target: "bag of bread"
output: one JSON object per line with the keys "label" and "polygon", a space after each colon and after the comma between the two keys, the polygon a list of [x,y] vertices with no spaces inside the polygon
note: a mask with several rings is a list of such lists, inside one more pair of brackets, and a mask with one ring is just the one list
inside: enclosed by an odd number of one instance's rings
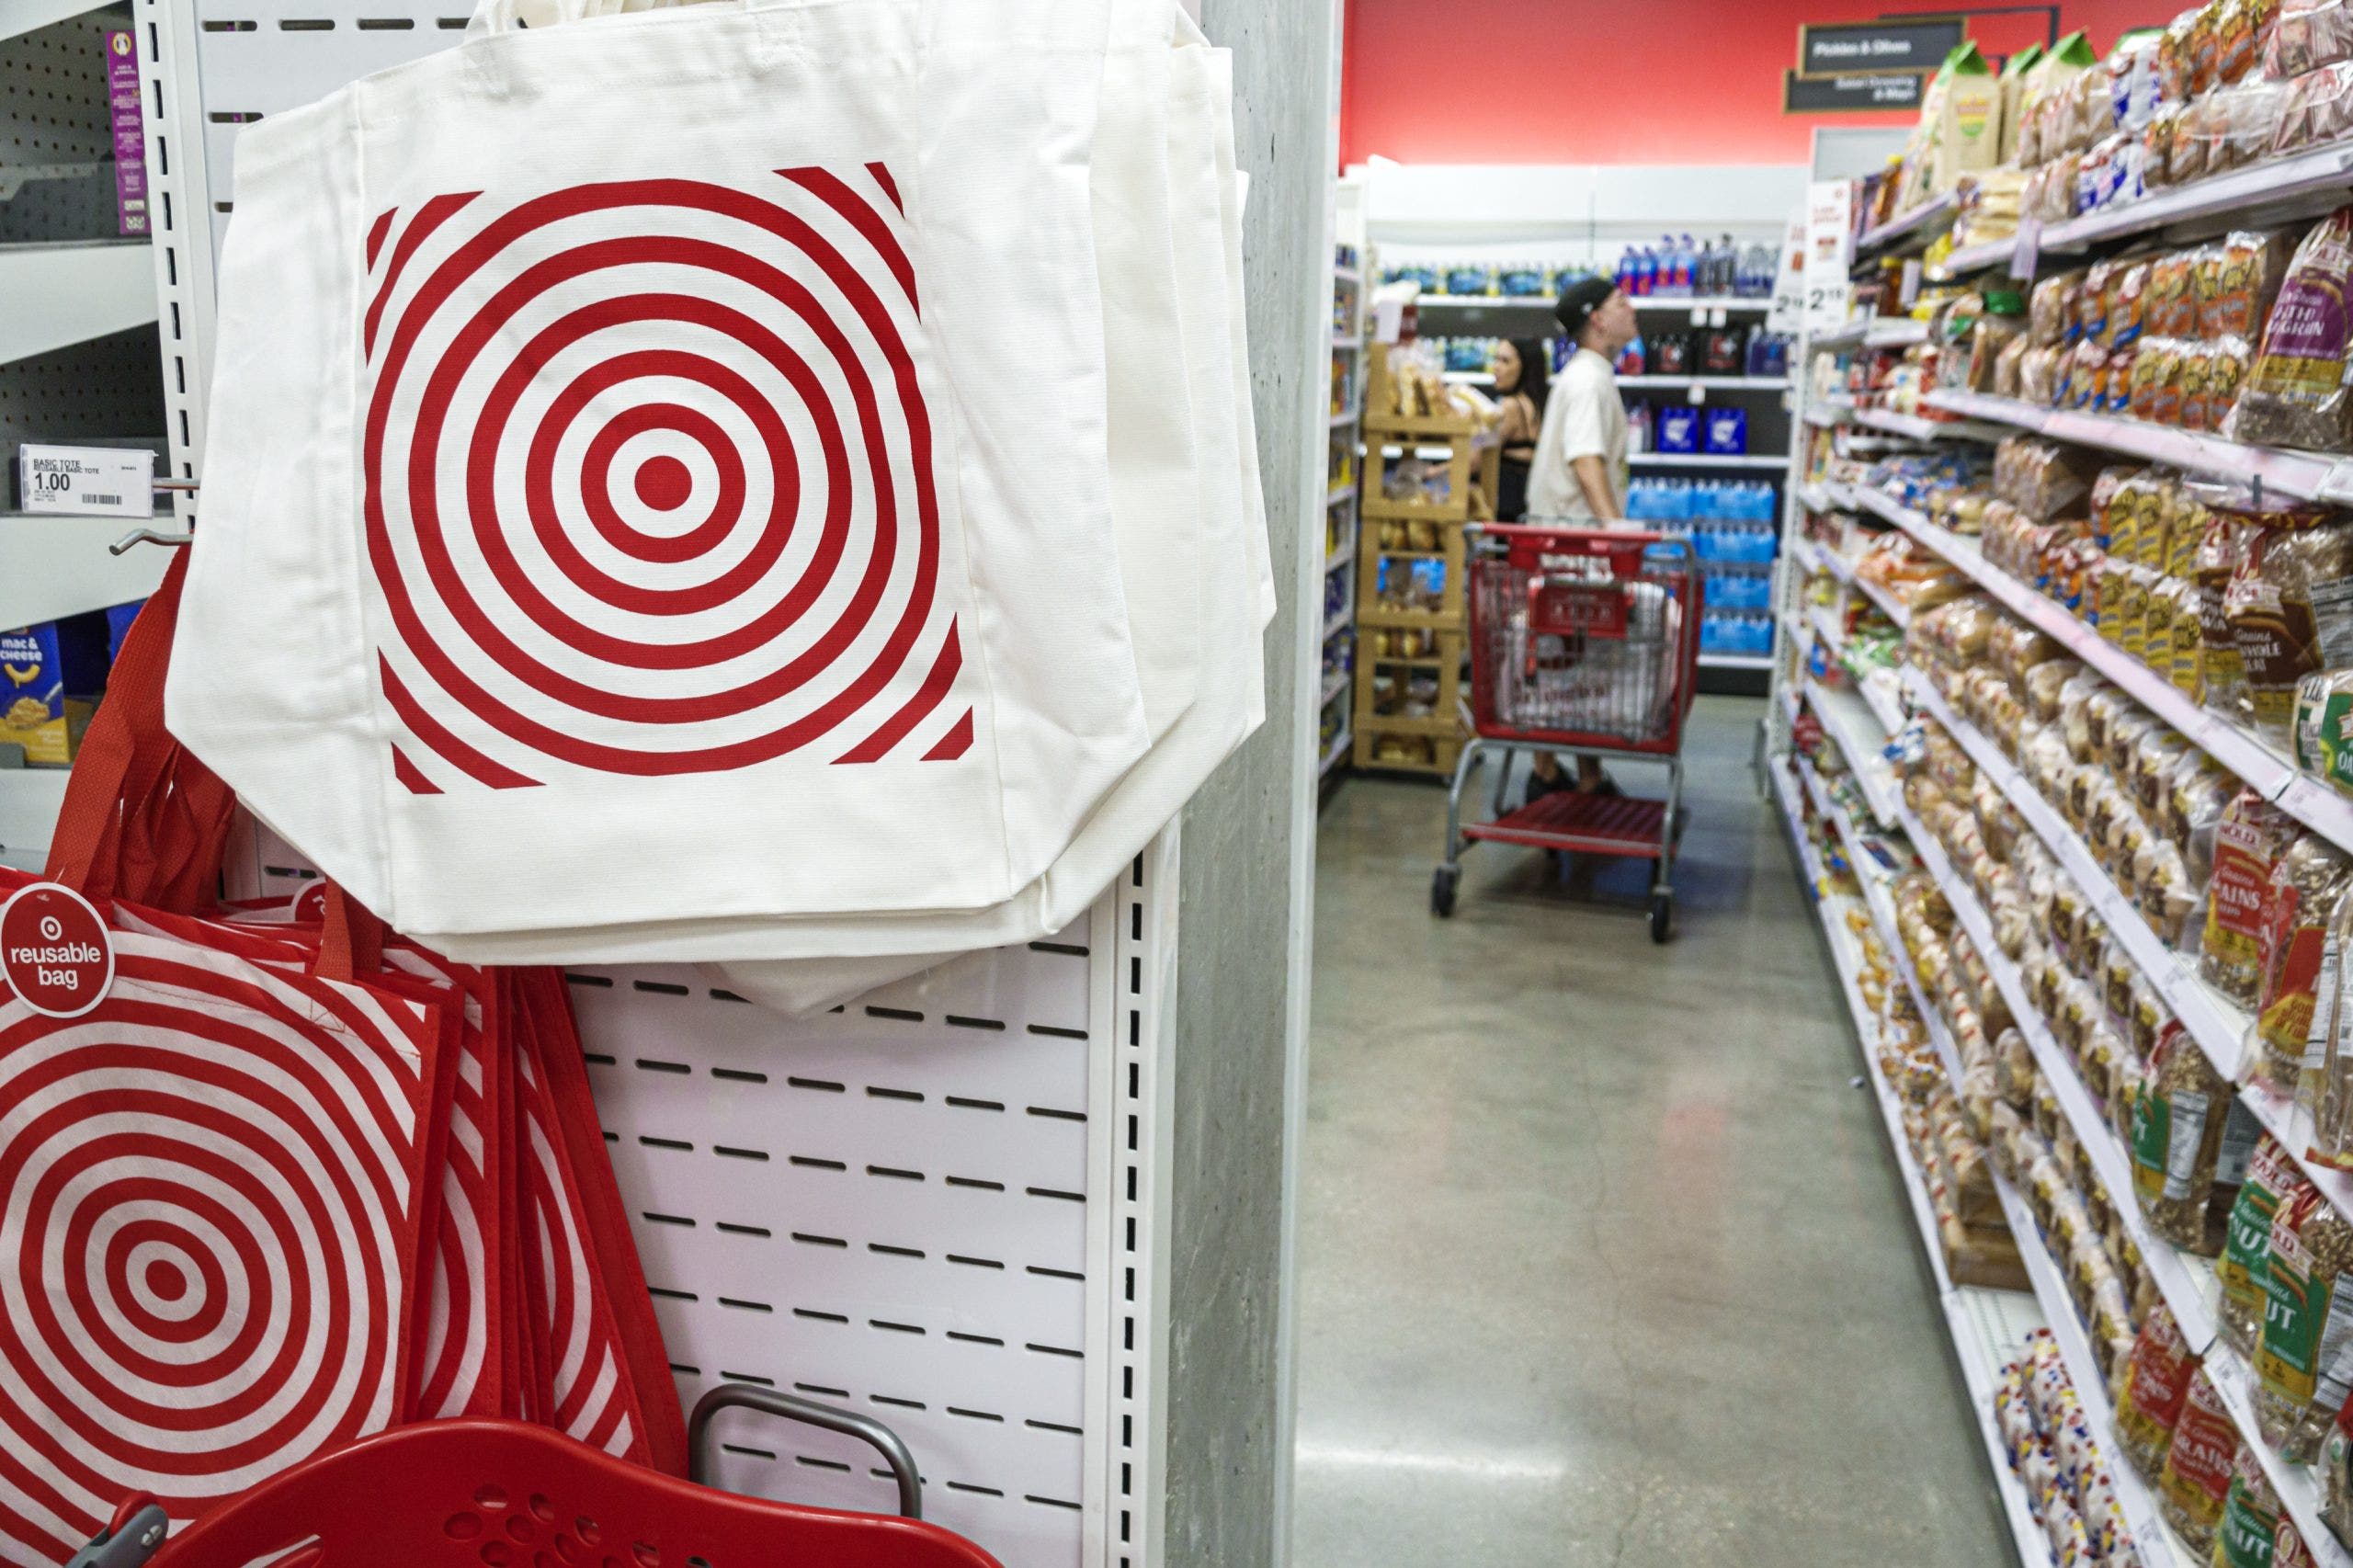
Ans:
{"label": "bag of bread", "polygon": [[2227,1222],[2224,1249],[2215,1264],[2215,1276],[2222,1290],[2218,1304],[2218,1322],[2222,1338],[2244,1356],[2254,1355],[2268,1301],[2270,1226],[2281,1206],[2313,1187],[2289,1152],[2266,1133],[2258,1141]]}
{"label": "bag of bread", "polygon": [[2353,870],[2353,860],[2315,833],[2300,835],[2276,861],[2265,895],[2258,948],[2261,974],[2250,1054],[2256,1072],[2284,1096],[2298,1096],[2329,940]]}
{"label": "bag of bread", "polygon": [[2299,684],[2296,712],[2292,723],[2294,759],[2300,768],[2325,779],[2339,790],[2353,793],[2353,669],[2337,669],[2308,676]]}
{"label": "bag of bread", "polygon": [[2334,452],[2353,449],[2353,401],[2344,385],[2348,347],[2353,347],[2353,316],[2344,308],[2348,283],[2353,281],[2353,208],[2342,208],[2314,226],[2301,243],[2261,335],[2260,347],[2224,430],[2232,438],[2255,444]]}
{"label": "bag of bread", "polygon": [[2274,79],[2290,80],[2336,62],[2353,59],[2353,10],[2342,0],[2281,0],[2265,54],[2265,74]]}
{"label": "bag of bread", "polygon": [[2253,721],[2245,672],[2227,608],[2228,592],[2243,558],[2245,529],[2229,514],[2208,511],[2190,580],[2194,585],[2198,629],[2198,688],[2203,707],[2243,725]]}
{"label": "bag of bread", "polygon": [[2162,1473],[2176,1425],[2199,1359],[2182,1335],[2172,1312],[2161,1301],[2147,1315],[2140,1328],[2124,1376],[2119,1381],[2115,1403],[2115,1429],[2125,1458],[2141,1475],[2154,1483]]}
{"label": "bag of bread", "polygon": [[2210,341],[2234,337],[2253,341],[2259,337],[2295,256],[2296,236],[2292,230],[2236,231],[2211,248],[2215,260],[2209,291],[2201,293],[2199,303],[2199,335]]}
{"label": "bag of bread", "polygon": [[[2321,1482],[2323,1519],[2339,1538],[2353,1537],[2353,1430],[2348,1430],[2347,1420],[2353,1420],[2353,1405],[2347,1405],[2331,1429],[2317,1467]],[[2275,1568],[2285,1568],[2284,1562],[2275,1556]]]}
{"label": "bag of bread", "polygon": [[2279,751],[2291,750],[2296,687],[2306,675],[2353,665],[2353,524],[2322,523],[2308,527],[2256,528],[2243,536],[2245,548],[2225,594],[2225,610],[2245,677],[2247,712],[2261,738]]}
{"label": "bag of bread", "polygon": [[2273,1543],[2281,1512],[2279,1502],[2264,1473],[2259,1460],[2243,1439],[2234,1462],[2231,1483],[2216,1535],[2210,1568],[2272,1568]]}
{"label": "bag of bread", "polygon": [[2211,1553],[2214,1536],[2227,1496],[2233,1464],[2239,1448],[2239,1435],[2224,1404],[2202,1366],[2191,1377],[2159,1480],[2157,1502],[2160,1513],[2200,1558]]}
{"label": "bag of bread", "polygon": [[2186,1250],[2209,1257],[2222,1250],[2222,1219],[2209,1212],[2232,1090],[2193,1040],[2177,1025],[2160,1040],[2146,1067],[2146,1081],[2135,1108],[2130,1142],[2135,1194],[2153,1231]]}
{"label": "bag of bread", "polygon": [[2331,929],[2331,947],[2336,957],[2336,985],[2315,1000],[2315,1040],[2306,1060],[2318,1059],[2306,1093],[2314,1121],[2307,1155],[2313,1162],[2334,1167],[2353,1169],[2353,1002],[2347,1001],[2342,956],[2353,949],[2353,899],[2342,901]]}
{"label": "bag of bread", "polygon": [[2316,1561],[2291,1515],[2283,1507],[2276,1523],[2269,1568],[2317,1568]]}
{"label": "bag of bread", "polygon": [[2345,1270],[2353,1264],[2353,1224],[2314,1188],[2281,1204],[2272,1219],[2267,1280],[2267,1309],[2253,1362],[2258,1378],[2255,1410],[2263,1438],[2292,1463],[2312,1463],[2353,1381],[2353,1288],[2339,1292]]}
{"label": "bag of bread", "polygon": [[2216,830],[2200,970],[2201,977],[2238,1005],[2253,1008],[2259,997],[2262,976],[2261,949],[2265,906],[2275,865],[2299,832],[2295,823],[2251,786],[2234,794]]}

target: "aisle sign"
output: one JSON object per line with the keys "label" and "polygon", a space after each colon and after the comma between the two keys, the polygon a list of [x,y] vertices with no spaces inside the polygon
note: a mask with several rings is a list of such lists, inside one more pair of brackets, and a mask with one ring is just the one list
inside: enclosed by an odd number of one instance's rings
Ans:
{"label": "aisle sign", "polygon": [[1810,78],[1794,72],[1784,72],[1784,113],[1805,113],[1918,109],[1924,100],[1924,76],[1903,73],[1869,73]]}
{"label": "aisle sign", "polygon": [[1803,327],[1809,335],[1835,330],[1843,324],[1848,312],[1853,235],[1851,186],[1847,181],[1810,182],[1806,213],[1807,227],[1804,280]]}
{"label": "aisle sign", "polygon": [[1773,334],[1794,338],[1803,331],[1808,226],[1807,210],[1803,207],[1792,210],[1786,226],[1767,327]]}
{"label": "aisle sign", "polygon": [[1960,17],[1934,19],[1893,19],[1857,23],[1802,25],[1798,74],[1803,78],[1863,74],[1930,74],[1939,69],[1949,55],[1964,41],[1965,25]]}

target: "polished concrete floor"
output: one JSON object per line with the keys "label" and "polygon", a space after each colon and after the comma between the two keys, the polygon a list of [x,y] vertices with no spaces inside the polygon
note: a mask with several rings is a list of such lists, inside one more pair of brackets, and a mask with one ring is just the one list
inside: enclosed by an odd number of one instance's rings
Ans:
{"label": "polished concrete floor", "polygon": [[[1836,986],[1771,804],[1757,796],[1748,760],[1761,701],[1704,698],[1687,744],[1690,823],[1678,869],[1679,933],[1665,949],[1650,945],[1640,903],[1646,869],[1625,861],[1562,886],[1538,853],[1486,846],[1468,857],[1456,917],[1433,920],[1427,899],[1445,813],[1442,790],[1368,777],[1346,780],[1320,820],[1311,1090],[1302,1176],[1295,1562],[1302,1568],[1555,1568],[1593,1563],[1645,1568],[1984,1568],[2014,1560],[1905,1207]],[[1654,789],[1657,772],[1612,767],[1631,794]]]}

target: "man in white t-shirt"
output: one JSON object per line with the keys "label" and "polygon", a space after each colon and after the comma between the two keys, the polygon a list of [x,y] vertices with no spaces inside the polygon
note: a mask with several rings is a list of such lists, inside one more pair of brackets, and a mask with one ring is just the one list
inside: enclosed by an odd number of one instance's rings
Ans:
{"label": "man in white t-shirt", "polygon": [[1626,414],[1616,382],[1614,358],[1637,335],[1636,312],[1631,302],[1608,278],[1590,277],[1563,292],[1555,312],[1575,351],[1552,379],[1528,484],[1527,519],[1562,521],[1586,526],[1606,526],[1624,519],[1628,481]]}
{"label": "man in white t-shirt", "polygon": [[[1617,356],[1637,335],[1636,312],[1631,301],[1608,278],[1590,277],[1564,290],[1554,312],[1575,351],[1552,381],[1528,483],[1527,521],[1554,521],[1586,527],[1607,527],[1623,523],[1628,488],[1627,421],[1613,367]],[[1538,750],[1532,756],[1528,801],[1573,786],[1552,752]],[[1595,757],[1579,755],[1574,789],[1585,793],[1617,793]]]}

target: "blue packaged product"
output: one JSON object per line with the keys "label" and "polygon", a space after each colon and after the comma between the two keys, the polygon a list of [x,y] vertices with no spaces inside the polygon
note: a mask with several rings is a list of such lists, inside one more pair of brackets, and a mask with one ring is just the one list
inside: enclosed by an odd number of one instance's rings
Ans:
{"label": "blue packaged product", "polygon": [[1495,274],[1492,268],[1476,266],[1457,266],[1446,269],[1443,279],[1443,291],[1449,296],[1485,296],[1495,293]]}
{"label": "blue packaged product", "polygon": [[107,669],[107,624],[103,616],[94,612],[0,632],[0,744],[21,746],[29,766],[63,767],[71,765],[104,687]]}
{"label": "blue packaged product", "polygon": [[108,655],[109,667],[119,655],[122,642],[133,620],[145,601],[142,599],[108,608],[105,612],[108,630]]}
{"label": "blue packaged product", "polygon": [[1733,407],[1711,407],[1707,410],[1705,437],[1707,452],[1713,455],[1745,455],[1747,450],[1747,415],[1745,409]]}
{"label": "blue packaged product", "polygon": [[1532,266],[1514,266],[1500,269],[1497,280],[1502,295],[1518,298],[1541,297],[1548,292],[1549,276],[1543,267]]}
{"label": "blue packaged product", "polygon": [[1659,452],[1686,455],[1697,454],[1700,438],[1699,411],[1685,405],[1666,405],[1658,410],[1656,420],[1656,436]]}

